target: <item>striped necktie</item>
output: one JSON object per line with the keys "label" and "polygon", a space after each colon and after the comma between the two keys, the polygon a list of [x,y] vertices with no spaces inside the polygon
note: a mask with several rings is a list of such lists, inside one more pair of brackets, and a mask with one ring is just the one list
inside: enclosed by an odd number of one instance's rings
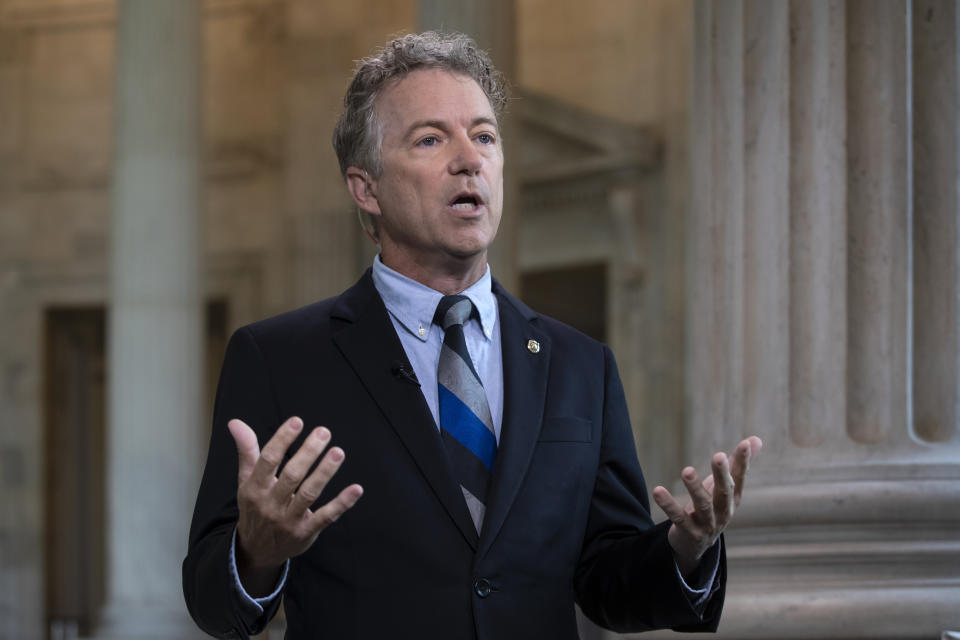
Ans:
{"label": "striped necktie", "polygon": [[442,438],[456,478],[460,485],[478,533],[483,520],[487,491],[497,452],[497,444],[491,414],[484,389],[468,352],[464,336],[463,325],[473,311],[473,304],[465,295],[444,296],[438,305],[434,320],[445,332],[438,366],[439,412]]}

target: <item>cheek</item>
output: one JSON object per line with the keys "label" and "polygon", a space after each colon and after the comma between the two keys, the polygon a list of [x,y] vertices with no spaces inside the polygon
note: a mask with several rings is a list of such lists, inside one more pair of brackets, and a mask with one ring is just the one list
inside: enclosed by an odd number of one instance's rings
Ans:
{"label": "cheek", "polygon": [[496,204],[496,210],[498,219],[502,213],[503,197],[503,187],[502,182],[497,184],[494,188],[494,197]]}
{"label": "cheek", "polygon": [[422,195],[419,190],[417,183],[412,181],[412,179],[408,179],[408,181],[398,180],[391,193],[393,197],[392,205],[405,220],[413,221],[421,207]]}
{"label": "cheek", "polygon": [[415,174],[404,175],[405,181],[401,183],[404,193],[404,198],[406,202],[422,205],[432,201],[436,189],[434,181]]}

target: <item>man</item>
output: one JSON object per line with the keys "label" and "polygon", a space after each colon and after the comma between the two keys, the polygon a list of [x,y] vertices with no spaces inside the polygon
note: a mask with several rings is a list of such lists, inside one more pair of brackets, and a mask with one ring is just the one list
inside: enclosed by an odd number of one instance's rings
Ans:
{"label": "man", "polygon": [[653,526],[616,367],[607,347],[527,308],[491,280],[486,258],[501,216],[503,159],[498,117],[505,101],[500,76],[468,37],[425,34],[401,37],[358,66],[333,140],[348,188],[381,252],[372,269],[342,295],[241,329],[230,340],[218,390],[211,443],[184,564],[184,588],[190,612],[201,627],[218,637],[244,637],[263,628],[284,598],[289,638],[577,638],[573,603],[603,626],[624,631],[663,627],[713,631],[719,620],[725,576],[721,534],[738,502],[748,461],[761,447],[756,437],[742,441],[731,459],[719,452],[712,460],[713,474],[701,483],[691,466],[680,474],[693,500],[684,510],[662,486],[653,495],[671,521]]}

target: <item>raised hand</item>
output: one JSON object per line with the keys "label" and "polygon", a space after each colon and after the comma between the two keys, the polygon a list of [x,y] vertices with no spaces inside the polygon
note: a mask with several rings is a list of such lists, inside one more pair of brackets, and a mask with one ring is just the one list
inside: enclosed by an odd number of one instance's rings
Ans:
{"label": "raised hand", "polygon": [[752,436],[740,442],[731,458],[721,452],[714,454],[711,462],[712,474],[701,483],[694,467],[686,467],[680,474],[692,500],[686,507],[681,507],[667,489],[658,485],[653,491],[653,499],[673,522],[667,535],[678,565],[684,576],[689,575],[696,569],[703,554],[715,543],[730,521],[741,499],[745,476],[750,460],[761,450],[762,442],[757,436]]}
{"label": "raised hand", "polygon": [[308,435],[299,449],[289,460],[277,476],[277,470],[286,452],[302,430],[304,424],[300,418],[292,417],[282,424],[261,451],[254,431],[240,419],[230,420],[228,427],[238,449],[239,467],[237,500],[239,511],[237,534],[237,566],[241,582],[249,594],[256,596],[267,594],[277,582],[283,563],[307,550],[322,531],[356,503],[363,493],[361,485],[353,484],[343,489],[338,496],[314,511],[310,508],[344,460],[345,454],[339,447],[331,447],[313,472],[307,475],[311,467],[330,442],[331,432],[324,427],[317,427]]}

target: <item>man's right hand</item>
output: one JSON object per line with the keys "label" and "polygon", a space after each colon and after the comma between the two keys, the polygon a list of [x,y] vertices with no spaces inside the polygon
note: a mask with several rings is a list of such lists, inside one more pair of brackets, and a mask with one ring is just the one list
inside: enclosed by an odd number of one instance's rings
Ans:
{"label": "man's right hand", "polygon": [[255,432],[240,419],[231,420],[227,426],[238,448],[239,468],[237,500],[239,511],[236,555],[237,567],[241,583],[250,595],[259,597],[269,594],[275,586],[285,561],[307,550],[322,531],[356,503],[363,493],[361,485],[353,484],[343,489],[338,496],[315,511],[310,508],[344,460],[344,451],[338,447],[331,447],[315,470],[307,476],[308,471],[330,442],[331,434],[325,427],[317,427],[308,435],[299,449],[289,460],[277,476],[277,470],[286,452],[303,428],[303,421],[295,416],[283,423],[261,451]]}

